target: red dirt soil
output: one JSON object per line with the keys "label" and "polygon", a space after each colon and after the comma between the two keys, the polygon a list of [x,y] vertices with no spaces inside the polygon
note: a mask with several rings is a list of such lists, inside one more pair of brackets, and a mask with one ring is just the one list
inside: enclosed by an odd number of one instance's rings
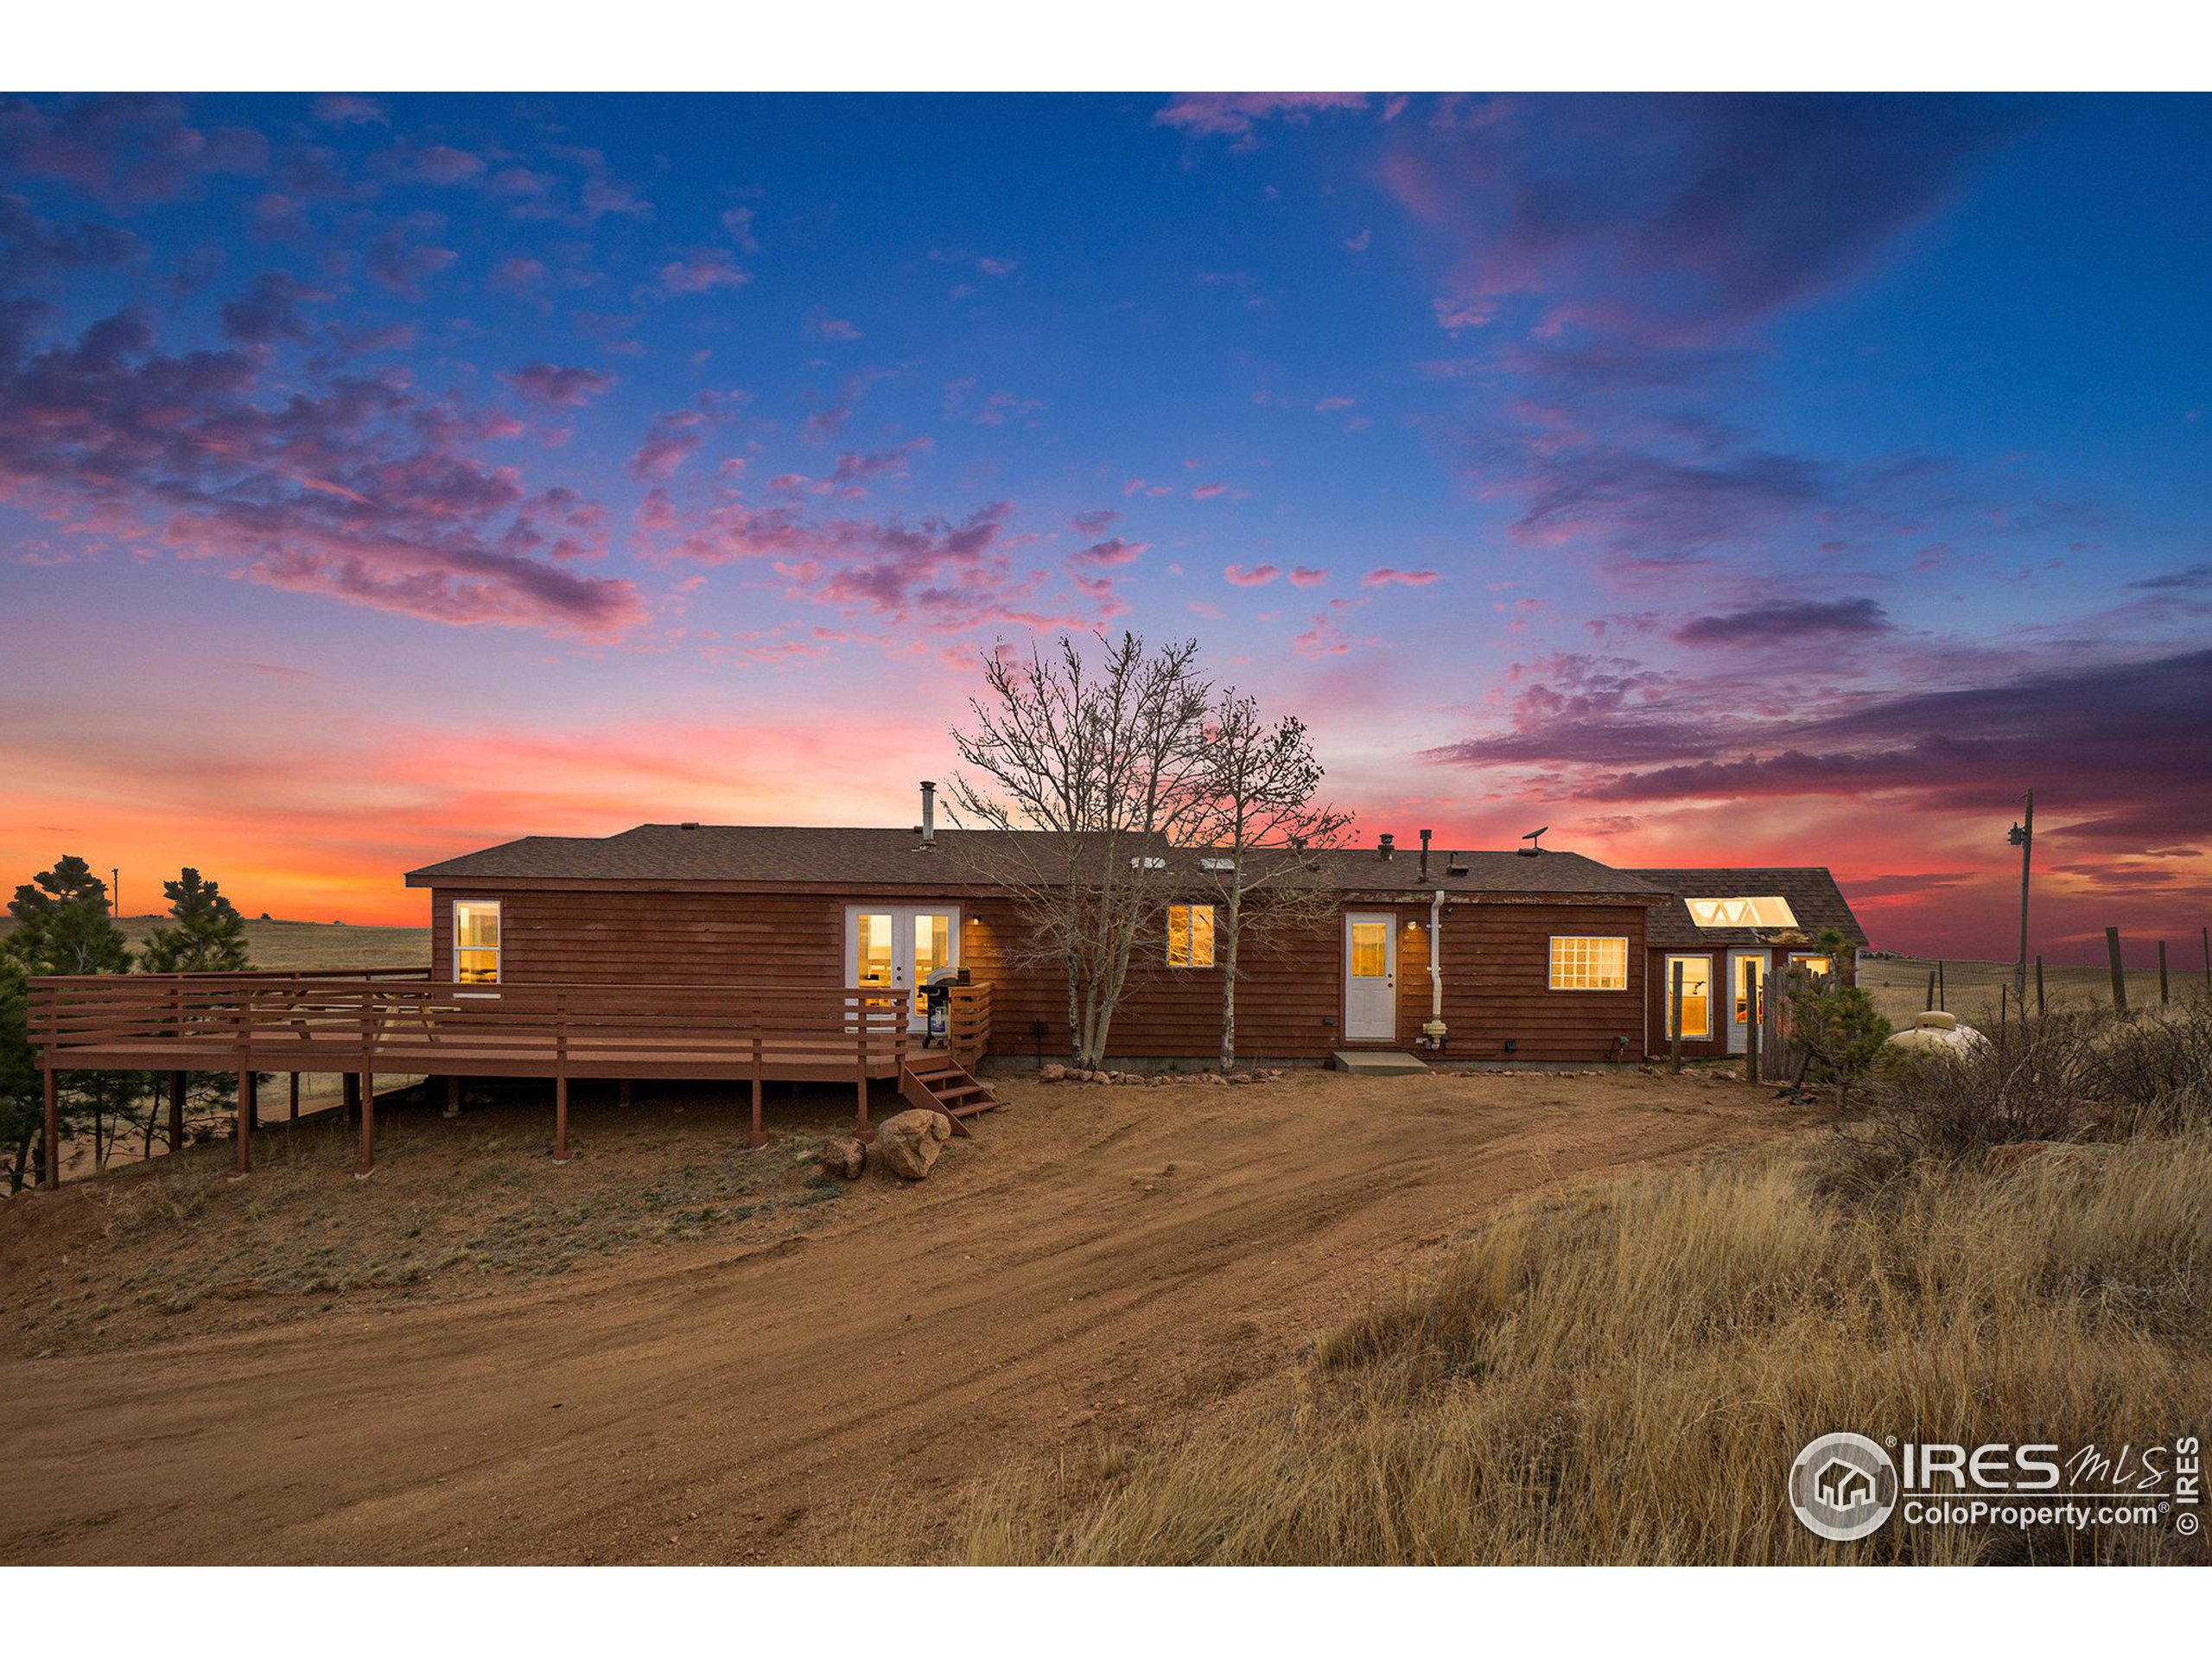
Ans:
{"label": "red dirt soil", "polygon": [[[1267,1086],[1142,1088],[1005,1083],[1011,1109],[983,1118],[919,1186],[871,1173],[830,1198],[795,1160],[838,1121],[830,1103],[770,1105],[776,1142],[750,1162],[728,1110],[579,1100],[575,1164],[560,1170],[537,1152],[550,1116],[526,1098],[441,1123],[434,1109],[378,1111],[393,1128],[372,1182],[346,1179],[340,1126],[302,1124],[289,1144],[321,1149],[283,1166],[281,1128],[256,1141],[264,1168],[236,1185],[221,1179],[222,1147],[186,1153],[169,1178],[200,1195],[186,1217],[118,1239],[118,1192],[161,1173],[137,1171],[0,1205],[0,1395],[18,1403],[0,1503],[0,1561],[96,1562],[825,1562],[849,1552],[856,1503],[918,1560],[944,1557],[961,1490],[1014,1460],[1081,1456],[1161,1428],[1294,1362],[1301,1345],[1510,1199],[1578,1179],[1735,1147],[1805,1124],[1764,1089],[1624,1071],[1366,1079],[1306,1072]],[[629,1237],[551,1277],[462,1267],[410,1282],[208,1292],[174,1318],[103,1307],[73,1323],[56,1315],[76,1284],[128,1263],[207,1283],[274,1247],[418,1215],[447,1225],[473,1205],[469,1160],[505,1157],[507,1193],[545,1215],[590,1209],[578,1193],[629,1195],[690,1160],[739,1168],[766,1198],[729,1236]]]}

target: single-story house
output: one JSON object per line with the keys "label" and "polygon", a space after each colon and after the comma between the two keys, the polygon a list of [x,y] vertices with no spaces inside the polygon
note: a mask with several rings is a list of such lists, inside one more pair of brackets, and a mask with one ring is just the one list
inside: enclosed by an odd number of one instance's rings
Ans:
{"label": "single-story house", "polygon": [[[1767,982],[1794,967],[1817,975],[1855,976],[1856,954],[1868,941],[1828,869],[1816,867],[1642,869],[1628,872],[1669,897],[1647,912],[1648,1016],[1656,1051],[1668,1049],[1674,1033],[1669,1007],[1676,968],[1682,973],[1682,1052],[1686,1056],[1709,1057],[1745,1052],[1749,1024],[1762,1017]],[[1833,962],[1817,942],[1831,929],[1843,937],[1849,952]]]}
{"label": "single-story house", "polygon": [[[342,1072],[360,1124],[359,1174],[372,1169],[377,1077],[442,1077],[455,1109],[463,1077],[544,1077],[554,1088],[554,1156],[566,1158],[570,1084],[665,1079],[750,1084],[752,1144],[764,1144],[763,1084],[771,1080],[849,1084],[863,1135],[878,1086],[961,1122],[996,1103],[978,1061],[1064,1056],[1071,1048],[1065,975],[1025,947],[1029,921],[1009,874],[1041,845],[1025,833],[935,829],[931,785],[924,785],[923,823],[913,830],[649,823],[607,837],[529,836],[422,868],[405,880],[429,893],[433,958],[423,969],[39,977],[32,982],[31,1027],[43,1071],[45,1179],[59,1179],[58,1073],[73,1069],[168,1071],[172,1145],[181,1145],[188,1074],[219,1069],[237,1074],[236,1168],[248,1170],[262,1077],[289,1074],[295,1116],[302,1074]],[[1435,852],[1425,830],[1417,853],[1382,835],[1376,848],[1319,854],[1308,925],[1243,942],[1237,1001],[1238,1054],[1249,1061],[1313,1061],[1394,1049],[1448,1063],[1605,1063],[1667,1052],[1673,1025],[1667,991],[1681,969],[1686,1053],[1737,1053],[1766,979],[1801,957],[1815,971],[1850,973],[1850,960],[1819,961],[1818,935],[1834,926],[1856,950],[1866,937],[1824,868],[1624,871],[1571,851]],[[1205,1064],[1217,1055],[1223,969],[1211,854],[1163,847],[1139,855],[1170,890],[1128,975],[1110,1030],[1112,1060]],[[925,986],[943,993],[945,1029],[930,1030]]]}
{"label": "single-story house", "polygon": [[[934,970],[950,968],[992,986],[989,1056],[1055,1058],[1069,1050],[1065,981],[1051,969],[1018,964],[1022,911],[1000,879],[1005,831],[647,823],[608,837],[530,836],[414,870],[406,881],[429,893],[434,982],[705,984],[775,979],[804,985],[881,985],[916,991]],[[1338,900],[1325,928],[1246,949],[1238,994],[1238,1049],[1257,1061],[1316,1061],[1356,1048],[1404,1049],[1446,1061],[1605,1063],[1666,1052],[1665,963],[1700,940],[1687,909],[1712,893],[1776,906],[1779,925],[1723,927],[1703,942],[1767,962],[1834,922],[1858,944],[1865,938],[1826,870],[1635,872],[1567,850],[1463,852],[1396,847],[1387,835],[1376,846],[1323,855]],[[1193,856],[1190,903],[1173,905],[1133,972],[1111,1027],[1112,1054],[1128,1061],[1202,1061],[1217,1051],[1222,978],[1214,948],[1215,913]],[[1688,1052],[1728,1052],[1725,1034],[1690,1045]]]}

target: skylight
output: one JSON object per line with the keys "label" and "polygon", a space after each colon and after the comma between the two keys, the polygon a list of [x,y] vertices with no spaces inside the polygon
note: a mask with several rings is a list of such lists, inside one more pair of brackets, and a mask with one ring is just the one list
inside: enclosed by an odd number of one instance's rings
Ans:
{"label": "skylight", "polygon": [[1793,928],[1798,924],[1788,900],[1778,895],[1715,898],[1690,898],[1684,900],[1695,924],[1702,928],[1732,927],[1759,927]]}

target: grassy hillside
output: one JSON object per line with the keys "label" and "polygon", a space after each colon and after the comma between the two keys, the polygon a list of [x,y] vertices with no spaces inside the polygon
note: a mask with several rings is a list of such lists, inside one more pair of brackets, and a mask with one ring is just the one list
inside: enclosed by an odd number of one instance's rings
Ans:
{"label": "grassy hillside", "polygon": [[[428,927],[392,927],[278,920],[246,922],[246,936],[254,967],[265,969],[350,969],[427,967],[431,951]],[[120,923],[134,950],[142,947],[150,933],[166,919],[160,916],[123,917]],[[0,915],[0,938],[4,938],[16,925],[12,919]]]}
{"label": "grassy hillside", "polygon": [[[2015,970],[2012,963],[1946,960],[1942,966],[1948,1010],[1978,1026],[1995,1022],[2001,986],[2009,993]],[[1928,978],[1937,964],[1931,959],[1902,957],[1868,961],[1862,965],[1861,982],[1871,990],[1880,1011],[1897,1025],[1909,1024],[1913,1014],[1927,1007]],[[2045,964],[2045,998],[2051,1007],[2111,1004],[2109,974],[2106,966]],[[2201,960],[2175,957],[2170,963],[2169,989],[2174,1001],[2203,1001],[2207,995]],[[2130,969],[2126,976],[2131,1009],[2158,1006],[2158,987],[2156,969]],[[2028,995],[2032,1007],[2035,993],[2032,964],[2029,973]]]}

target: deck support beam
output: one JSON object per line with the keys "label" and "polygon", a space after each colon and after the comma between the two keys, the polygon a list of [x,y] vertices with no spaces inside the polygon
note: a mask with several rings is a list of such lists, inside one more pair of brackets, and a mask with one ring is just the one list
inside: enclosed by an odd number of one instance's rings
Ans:
{"label": "deck support beam", "polygon": [[875,1134],[870,1125],[869,1114],[869,1087],[868,1078],[863,1075],[856,1080],[856,1109],[855,1138],[865,1143],[872,1142]]}
{"label": "deck support beam", "polygon": [[375,1077],[372,1072],[363,1071],[359,1078],[360,1118],[359,1147],[355,1179],[365,1179],[372,1173],[374,1162],[374,1112]]}
{"label": "deck support beam", "polygon": [[556,1135],[553,1159],[556,1164],[565,1164],[569,1161],[568,1138],[569,1119],[569,1085],[567,1077],[556,1077]]}
{"label": "deck support beam", "polygon": [[240,1177],[249,1173],[251,1166],[251,1136],[254,1115],[253,1102],[255,1075],[251,1069],[241,1068],[237,1075],[234,1173]]}
{"label": "deck support beam", "polygon": [[48,1191],[56,1190],[60,1184],[60,1121],[58,1077],[55,1070],[49,1066],[42,1069],[43,1123],[41,1148],[43,1163],[42,1182]]}
{"label": "deck support beam", "polygon": [[461,1083],[458,1075],[447,1077],[447,1103],[442,1115],[448,1119],[459,1117],[461,1111]]}
{"label": "deck support beam", "polygon": [[300,1116],[302,1076],[296,1071],[289,1074],[288,1122],[296,1123]]}
{"label": "deck support beam", "polygon": [[168,1103],[168,1133],[169,1148],[172,1153],[181,1151],[184,1142],[184,1117],[188,1084],[188,1073],[181,1070],[171,1071],[169,1078]]}
{"label": "deck support beam", "polygon": [[346,1122],[352,1122],[359,1102],[359,1077],[353,1072],[348,1071],[343,1074],[342,1089],[342,1113]]}
{"label": "deck support beam", "polygon": [[763,1080],[756,1071],[751,1080],[751,1122],[748,1146],[756,1150],[766,1146],[768,1140],[763,1123]]}
{"label": "deck support beam", "polygon": [[260,1126],[258,1103],[260,1073],[256,1070],[248,1072],[250,1082],[246,1100],[248,1124],[250,1131],[257,1131]]}

